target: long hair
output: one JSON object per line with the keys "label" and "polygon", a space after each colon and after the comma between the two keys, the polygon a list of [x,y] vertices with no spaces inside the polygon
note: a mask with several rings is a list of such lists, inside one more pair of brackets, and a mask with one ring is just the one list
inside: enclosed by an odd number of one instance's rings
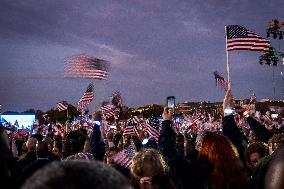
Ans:
{"label": "long hair", "polygon": [[[167,176],[169,169],[165,160],[163,156],[157,151],[153,149],[145,149],[141,151],[134,157],[134,158],[132,162],[131,169],[132,185],[133,183],[134,188],[146,188],[157,189],[164,188],[162,189],[174,188],[174,187],[171,181]],[[150,181],[149,183],[141,181],[146,178],[151,180]]]}
{"label": "long hair", "polygon": [[210,186],[214,189],[223,189],[230,188],[233,186],[237,188],[241,188],[245,187],[246,183],[246,172],[239,157],[235,147],[232,144],[225,136],[213,133],[206,133],[203,139],[201,149],[198,157],[199,161],[209,166],[211,170],[208,176],[208,181]]}

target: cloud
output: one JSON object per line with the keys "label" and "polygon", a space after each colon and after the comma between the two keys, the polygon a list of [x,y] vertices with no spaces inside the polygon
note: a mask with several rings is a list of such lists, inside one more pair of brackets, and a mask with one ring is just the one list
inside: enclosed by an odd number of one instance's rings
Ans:
{"label": "cloud", "polygon": [[195,35],[212,35],[213,30],[208,27],[204,24],[201,23],[201,20],[198,20],[195,16],[193,19],[189,21],[190,20],[185,20],[180,22],[183,24],[183,25],[185,29],[189,34],[197,36]]}
{"label": "cloud", "polygon": [[[239,24],[260,34],[265,33],[267,22],[274,17],[281,18],[283,12],[281,6],[283,2],[270,1],[266,0],[256,3],[252,1],[233,1],[213,0],[209,1],[187,0],[171,1],[167,0],[149,1],[140,0],[134,1],[88,0],[84,1],[74,0],[41,1],[33,0],[20,1],[14,0],[2,0],[0,8],[0,50],[2,54],[0,58],[0,73],[2,80],[1,86],[6,85],[6,78],[13,80],[10,87],[4,92],[0,91],[0,96],[5,96],[6,106],[13,102],[24,108],[32,105],[37,95],[46,97],[45,101],[36,102],[36,107],[49,107],[51,103],[65,96],[67,100],[76,101],[88,81],[82,80],[60,80],[64,65],[64,57],[76,54],[86,53],[111,62],[111,67],[109,80],[105,82],[96,81],[98,100],[115,88],[121,90],[130,105],[139,105],[150,102],[164,103],[164,96],[172,94],[184,100],[195,99],[221,100],[223,93],[216,93],[212,72],[216,70],[226,76],[226,63],[224,26],[228,24]],[[259,66],[258,61],[259,54],[238,52],[230,57],[232,68],[232,77],[237,87],[243,87],[242,91],[236,88],[236,96],[244,96],[245,91],[253,84],[259,93],[268,94],[270,89],[263,86],[270,86],[271,82],[262,78],[271,78],[271,67]],[[281,88],[281,78],[275,75],[276,88]],[[23,105],[21,101],[25,98],[30,101]],[[257,80],[262,73],[261,83]],[[246,81],[252,84],[242,86]],[[283,93],[276,92],[277,97]]]}

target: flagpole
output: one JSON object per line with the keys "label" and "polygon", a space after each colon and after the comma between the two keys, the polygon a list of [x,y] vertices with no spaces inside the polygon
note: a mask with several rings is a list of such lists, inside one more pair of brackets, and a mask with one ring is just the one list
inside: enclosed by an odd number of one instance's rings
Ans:
{"label": "flagpole", "polygon": [[67,118],[67,122],[68,120],[69,115],[68,108],[69,106],[67,104],[67,112],[66,114]]}
{"label": "flagpole", "polygon": [[231,88],[231,84],[230,71],[229,55],[227,48],[227,30],[225,25],[225,32],[226,46],[226,58],[227,72],[228,86],[227,86],[229,90]]}

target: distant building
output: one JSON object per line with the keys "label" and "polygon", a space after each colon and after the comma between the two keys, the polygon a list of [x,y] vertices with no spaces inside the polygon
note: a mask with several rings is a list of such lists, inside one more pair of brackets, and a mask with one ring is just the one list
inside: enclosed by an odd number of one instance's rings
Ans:
{"label": "distant building", "polygon": [[271,100],[269,99],[262,99],[258,102],[269,102]]}
{"label": "distant building", "polygon": [[196,111],[201,110],[209,113],[215,116],[218,116],[222,111],[222,102],[217,102],[213,103],[209,102],[186,102],[184,103],[178,103],[176,106],[175,110],[176,114],[191,114],[195,112]]}

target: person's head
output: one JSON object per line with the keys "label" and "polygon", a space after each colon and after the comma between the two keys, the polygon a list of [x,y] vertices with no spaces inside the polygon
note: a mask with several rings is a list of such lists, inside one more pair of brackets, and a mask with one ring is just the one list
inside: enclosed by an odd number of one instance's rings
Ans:
{"label": "person's head", "polygon": [[92,155],[93,154],[87,153],[76,153],[76,154],[69,156],[64,160],[85,160],[89,161],[94,159]]}
{"label": "person's head", "polygon": [[36,131],[37,134],[42,134],[43,130],[43,128],[42,127],[38,127]]}
{"label": "person's head", "polygon": [[114,146],[114,147],[109,148],[105,154],[104,159],[104,163],[105,163],[112,166],[113,165],[115,164],[112,157],[119,152],[119,148]]}
{"label": "person's head", "polygon": [[86,138],[83,151],[85,152],[89,152],[90,150],[90,141],[91,140],[87,139]]}
{"label": "person's head", "polygon": [[250,144],[246,150],[246,157],[249,164],[252,168],[255,168],[260,159],[264,157],[266,155],[267,149],[265,145],[261,143],[253,143],[251,144]]}
{"label": "person's head", "polygon": [[272,154],[280,145],[284,143],[284,135],[282,134],[275,134],[269,139],[268,143],[269,149],[269,154]]}
{"label": "person's head", "polygon": [[251,130],[249,133],[249,139],[250,143],[260,142],[260,141],[253,131]]}
{"label": "person's head", "polygon": [[106,138],[107,136],[108,141],[113,141],[114,135],[115,134],[111,131],[108,132]]}
{"label": "person's head", "polygon": [[176,143],[181,146],[184,146],[184,140],[185,142],[184,137],[182,134],[178,134],[176,137]]}
{"label": "person's head", "polygon": [[267,189],[283,189],[284,187],[284,149],[284,145],[282,145],[275,151],[275,155],[272,160],[269,164],[268,169],[266,173],[264,184],[264,188]]}
{"label": "person's head", "polygon": [[[131,166],[131,175],[133,179],[133,184],[137,186],[138,185],[142,188],[158,188],[164,183],[159,183],[160,181],[165,179],[160,179],[167,175],[168,171],[168,167],[166,162],[162,155],[157,151],[153,149],[145,149],[141,151],[133,158],[133,160]],[[168,185],[171,185],[169,181]]]}
{"label": "person's head", "polygon": [[48,152],[48,143],[44,141],[39,141],[41,142],[38,142],[36,150],[37,156],[39,158],[47,158],[47,157],[49,153]]}
{"label": "person's head", "polygon": [[87,161],[74,160],[68,161],[54,162],[38,171],[26,181],[22,188],[23,189],[78,189],[85,188],[116,189],[131,189],[131,185],[129,181],[122,175],[114,169],[102,163],[95,161]]}
{"label": "person's head", "polygon": [[30,137],[26,143],[26,146],[29,152],[31,151],[35,151],[36,149],[37,142],[38,142],[36,138]]}
{"label": "person's head", "polygon": [[238,157],[238,153],[236,149],[230,141],[224,136],[219,134],[211,133],[206,133],[203,138],[200,151],[198,156],[199,161],[209,166],[209,169],[211,169],[211,173],[209,177],[209,182],[213,188],[224,188],[228,184],[237,186],[242,187],[245,182],[245,170],[239,158]]}
{"label": "person's head", "polygon": [[52,153],[57,156],[60,157],[62,156],[62,147],[61,149],[60,145],[55,145],[52,150]]}
{"label": "person's head", "polygon": [[61,135],[62,131],[62,127],[60,125],[56,125],[55,130],[57,135]]}
{"label": "person's head", "polygon": [[195,147],[194,139],[190,136],[186,136],[186,139],[184,143],[184,155],[186,156],[190,154],[194,151]]}
{"label": "person's head", "polygon": [[75,131],[73,131],[69,132],[66,138],[66,140],[64,144],[64,156],[67,157],[83,151],[86,138],[86,137],[81,131],[77,130]]}
{"label": "person's head", "polygon": [[21,154],[19,158],[20,159],[24,157],[26,157],[24,156],[28,153],[28,149],[26,143],[23,143],[22,146],[21,150]]}

